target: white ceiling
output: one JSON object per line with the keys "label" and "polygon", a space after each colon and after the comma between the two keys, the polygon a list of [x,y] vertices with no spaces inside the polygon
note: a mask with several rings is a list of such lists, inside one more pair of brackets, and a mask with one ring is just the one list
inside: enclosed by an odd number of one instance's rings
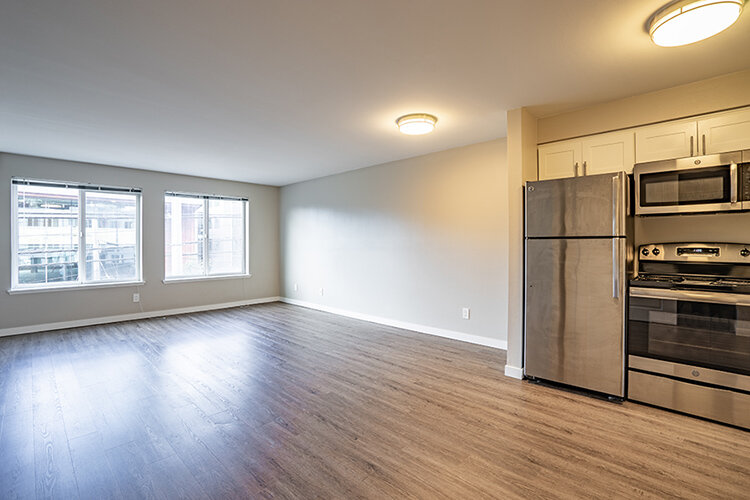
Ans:
{"label": "white ceiling", "polygon": [[[685,83],[750,67],[750,13],[746,12],[729,31],[693,46],[668,49],[654,46],[643,29],[648,16],[665,2],[661,0],[210,0],[0,0],[0,151],[19,153],[279,185],[505,136],[505,110],[530,105],[540,115]],[[439,116],[438,130],[428,136],[412,137],[399,134],[393,120],[407,112],[429,112]]]}

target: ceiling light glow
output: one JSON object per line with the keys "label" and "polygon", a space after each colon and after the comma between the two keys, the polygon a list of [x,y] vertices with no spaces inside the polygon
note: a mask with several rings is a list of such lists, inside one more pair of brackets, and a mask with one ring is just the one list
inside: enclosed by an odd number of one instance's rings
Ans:
{"label": "ceiling light glow", "polygon": [[690,44],[710,37],[726,29],[736,22],[743,9],[744,0],[685,0],[670,4],[655,13],[649,27],[649,33],[654,43],[660,46],[671,47]]}
{"label": "ceiling light glow", "polygon": [[421,113],[410,114],[399,117],[396,121],[397,126],[402,133],[409,135],[421,135],[429,133],[433,131],[437,121],[437,117],[429,114]]}

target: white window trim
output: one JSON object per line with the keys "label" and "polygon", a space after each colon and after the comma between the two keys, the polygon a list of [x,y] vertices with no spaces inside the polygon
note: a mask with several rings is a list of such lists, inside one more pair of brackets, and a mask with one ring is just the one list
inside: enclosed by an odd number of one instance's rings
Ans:
{"label": "white window trim", "polygon": [[244,279],[252,277],[252,274],[248,273],[244,273],[242,274],[209,275],[204,276],[186,277],[182,277],[166,278],[161,281],[165,284],[174,284],[190,282],[201,281],[219,280],[238,279]]}
{"label": "white window trim", "polygon": [[[162,284],[173,284],[200,281],[245,278],[251,277],[249,247],[249,210],[250,200],[246,198],[192,193],[187,193],[172,191],[164,191],[162,214],[165,212],[166,200],[168,196],[177,196],[203,199],[204,207],[204,229],[205,233],[203,243],[204,267],[204,275],[186,275],[166,276],[166,230],[164,233],[163,252],[164,258],[163,262],[164,267]],[[208,252],[210,239],[209,216],[209,203],[210,199],[227,199],[244,202],[243,219],[244,240],[243,249],[244,255],[242,272],[228,274],[224,273],[214,274],[208,274],[209,258]],[[162,217],[165,225],[166,225],[166,218]]]}
{"label": "white window trim", "polygon": [[50,286],[34,287],[21,287],[8,289],[7,293],[11,295],[20,294],[52,292],[67,290],[80,290],[106,288],[121,287],[137,287],[145,285],[146,281],[124,281],[120,282],[96,282],[79,284]]}
{"label": "white window trim", "polygon": [[18,185],[11,182],[11,194],[10,198],[11,208],[11,279],[11,290],[18,287],[18,208],[17,189]]}
{"label": "white window trim", "polygon": [[[44,285],[37,284],[25,285],[18,284],[18,184],[11,182],[11,209],[11,288],[6,291],[10,294],[27,293],[34,293],[46,291],[57,291],[77,289],[103,288],[121,286],[139,286],[144,284],[143,277],[142,252],[142,191],[127,193],[136,197],[136,243],[135,247],[136,253],[136,276],[135,280],[119,281],[83,281],[81,271],[85,266],[85,197],[86,189],[78,188],[79,204],[78,224],[79,232],[79,253],[78,258],[79,280],[74,282],[55,283]],[[93,192],[111,192],[103,187]],[[110,191],[119,194],[124,194],[119,191]],[[59,182],[60,185],[66,182]]]}

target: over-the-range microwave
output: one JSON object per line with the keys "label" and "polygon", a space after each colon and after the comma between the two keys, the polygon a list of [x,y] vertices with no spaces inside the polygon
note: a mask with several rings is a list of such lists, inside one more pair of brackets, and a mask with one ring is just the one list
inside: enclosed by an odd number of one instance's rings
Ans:
{"label": "over-the-range microwave", "polygon": [[750,150],[636,164],[634,168],[635,188],[635,215],[655,215],[750,210]]}

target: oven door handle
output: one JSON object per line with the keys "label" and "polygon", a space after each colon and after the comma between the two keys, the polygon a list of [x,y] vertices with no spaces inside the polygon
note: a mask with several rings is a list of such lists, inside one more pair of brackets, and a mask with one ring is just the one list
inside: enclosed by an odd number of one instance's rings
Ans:
{"label": "oven door handle", "polygon": [[720,292],[706,292],[683,290],[642,288],[634,286],[630,288],[630,297],[635,297],[668,300],[689,301],[742,306],[750,306],[750,295],[726,293]]}

